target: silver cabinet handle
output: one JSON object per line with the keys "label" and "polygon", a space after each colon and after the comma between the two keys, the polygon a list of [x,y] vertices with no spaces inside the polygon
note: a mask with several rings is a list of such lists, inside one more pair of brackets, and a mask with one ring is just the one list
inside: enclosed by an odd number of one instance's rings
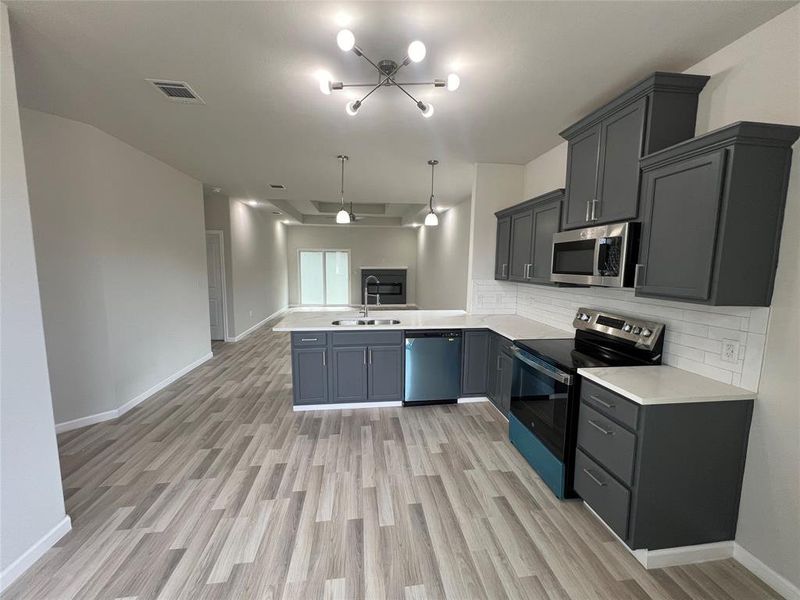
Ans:
{"label": "silver cabinet handle", "polygon": [[634,277],[634,288],[638,288],[639,287],[639,283],[640,271],[644,268],[645,264],[636,264],[635,266]]}
{"label": "silver cabinet handle", "polygon": [[501,364],[500,366],[501,357],[499,354],[497,357],[496,366],[496,370],[499,371],[501,370]]}
{"label": "silver cabinet handle", "polygon": [[594,421],[592,420],[588,420],[588,423],[605,435],[614,435],[614,431],[607,430],[602,427]]}
{"label": "silver cabinet handle", "polygon": [[318,341],[318,338],[301,338],[302,343],[303,342],[307,342]]}
{"label": "silver cabinet handle", "polygon": [[367,349],[365,348],[363,352],[363,364],[366,365],[367,363]]}
{"label": "silver cabinet handle", "polygon": [[371,366],[373,362],[372,355],[372,350],[370,347],[368,350],[369,359],[369,363]]}
{"label": "silver cabinet handle", "polygon": [[588,221],[590,220],[590,210],[591,202],[592,201],[588,200],[586,202],[586,211],[585,220]]}
{"label": "silver cabinet handle", "polygon": [[589,398],[594,401],[608,409],[613,409],[615,406],[615,404],[608,403],[606,402],[594,395],[589,395]]}
{"label": "silver cabinet handle", "polygon": [[585,468],[583,468],[583,472],[599,486],[602,487],[606,486],[606,483],[601,480],[597,477],[589,470]]}
{"label": "silver cabinet handle", "polygon": [[507,270],[508,264],[506,263],[505,262],[502,266],[501,276],[504,277],[508,276],[507,275]]}
{"label": "silver cabinet handle", "polygon": [[596,213],[596,208],[597,202],[598,202],[596,198],[591,199],[591,218],[592,222],[597,220]]}
{"label": "silver cabinet handle", "polygon": [[326,350],[323,350],[322,357],[322,366],[325,367],[326,365]]}

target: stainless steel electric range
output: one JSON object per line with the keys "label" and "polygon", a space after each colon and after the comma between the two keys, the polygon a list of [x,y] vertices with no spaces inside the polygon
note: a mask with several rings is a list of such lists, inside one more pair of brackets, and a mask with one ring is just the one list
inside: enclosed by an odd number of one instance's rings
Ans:
{"label": "stainless steel electric range", "polygon": [[580,395],[578,369],[592,367],[657,365],[661,363],[664,333],[664,324],[584,308],[580,308],[573,321],[576,332],[575,339],[517,340],[513,349],[515,360],[509,420],[509,439],[559,498],[576,497],[573,486],[578,411]]}

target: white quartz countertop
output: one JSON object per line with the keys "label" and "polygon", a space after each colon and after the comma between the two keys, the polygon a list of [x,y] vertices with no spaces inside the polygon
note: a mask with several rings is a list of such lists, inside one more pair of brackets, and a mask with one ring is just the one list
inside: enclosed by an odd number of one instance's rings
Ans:
{"label": "white quartz countertop", "polygon": [[656,366],[585,368],[578,369],[578,374],[639,404],[646,405],[742,400],[755,398],[757,393],[724,383],[681,369],[665,365]]}
{"label": "white quartz countertop", "polygon": [[574,332],[562,330],[546,324],[515,315],[470,314],[460,310],[375,310],[370,312],[369,318],[396,319],[401,323],[394,325],[344,326],[332,326],[333,320],[358,318],[357,308],[344,311],[331,311],[325,310],[315,311],[305,310],[291,311],[273,327],[273,331],[281,332],[302,331],[360,331],[383,330],[456,329],[489,329],[511,340],[524,339],[549,339],[574,337]]}

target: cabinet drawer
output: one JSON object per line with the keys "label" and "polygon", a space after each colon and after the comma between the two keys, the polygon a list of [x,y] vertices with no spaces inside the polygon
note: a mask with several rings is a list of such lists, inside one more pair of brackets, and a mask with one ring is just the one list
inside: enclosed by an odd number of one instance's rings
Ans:
{"label": "cabinet drawer", "polygon": [[326,346],[327,342],[327,334],[324,332],[293,332],[291,335],[292,346],[297,347]]}
{"label": "cabinet drawer", "polygon": [[583,378],[581,385],[581,400],[592,408],[634,430],[636,429],[639,411],[638,405],[607,389]]}
{"label": "cabinet drawer", "polygon": [[336,332],[332,334],[332,346],[338,346],[371,345],[403,345],[403,330],[378,330],[365,332],[355,331]]}
{"label": "cabinet drawer", "polygon": [[635,454],[636,450],[636,435],[626,429],[582,402],[579,410],[578,445],[589,454],[600,462],[603,466],[629,486],[632,486]]}
{"label": "cabinet drawer", "polygon": [[621,539],[625,540],[627,536],[630,498],[630,491],[619,483],[599,465],[590,459],[579,449],[576,454],[576,461],[574,481],[574,488],[584,500],[597,514]]}

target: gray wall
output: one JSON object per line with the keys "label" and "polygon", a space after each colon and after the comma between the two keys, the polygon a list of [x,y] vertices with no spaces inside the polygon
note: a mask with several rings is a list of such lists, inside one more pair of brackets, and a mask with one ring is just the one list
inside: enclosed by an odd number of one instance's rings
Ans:
{"label": "gray wall", "polygon": [[439,216],[439,225],[435,227],[420,226],[417,230],[417,283],[416,304],[423,309],[466,309],[467,277],[471,206],[471,201],[467,200],[451,208]]}
{"label": "gray wall", "polygon": [[90,125],[35,111],[22,110],[22,126],[54,409],[57,424],[82,419],[120,408],[184,368],[210,354],[210,343],[202,188],[199,182]]}
{"label": "gray wall", "polygon": [[231,241],[232,237],[230,219],[230,202],[228,196],[204,189],[204,213],[206,230],[218,230],[223,232],[224,242],[223,246],[224,252],[224,268],[226,288],[227,329],[226,336],[230,338],[235,336],[234,294],[234,280],[232,268],[232,248]]}
{"label": "gray wall", "polygon": [[229,204],[231,236],[231,263],[233,283],[233,316],[235,324],[235,336],[239,336],[286,307],[288,302],[287,281],[287,227],[266,208],[250,206],[241,201],[231,199]]}
{"label": "gray wall", "polygon": [[60,523],[67,528],[63,499],[56,441],[34,249],[7,10],[7,5],[0,3],[0,179],[0,269],[3,273],[0,294],[0,510],[0,590],[28,565],[16,561],[31,549],[33,560],[57,539],[41,540]]}
{"label": "gray wall", "polygon": [[355,305],[361,303],[360,280],[360,267],[407,267],[407,304],[416,303],[417,254],[416,231],[412,228],[398,228],[342,225],[340,226],[288,226],[289,303],[293,305],[300,302],[299,291],[298,266],[299,260],[298,249],[311,249],[350,250],[350,302]]}

